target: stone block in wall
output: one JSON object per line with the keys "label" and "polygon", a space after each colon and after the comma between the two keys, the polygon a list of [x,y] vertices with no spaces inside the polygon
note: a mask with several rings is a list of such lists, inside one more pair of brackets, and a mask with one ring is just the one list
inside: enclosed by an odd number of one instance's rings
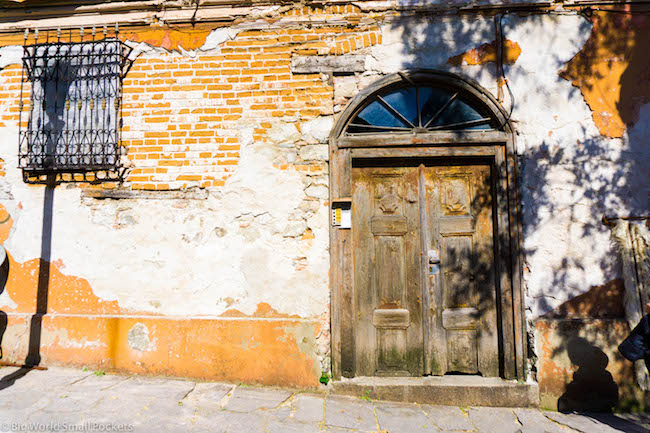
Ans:
{"label": "stone block in wall", "polygon": [[346,73],[361,72],[365,71],[365,56],[361,55],[344,55],[340,56],[293,56],[291,60],[291,71],[294,73]]}
{"label": "stone block in wall", "polygon": [[333,118],[330,116],[319,116],[302,124],[301,129],[302,135],[302,139],[309,144],[322,143],[326,143],[333,126]]}
{"label": "stone block in wall", "polygon": [[329,145],[319,145],[315,144],[313,145],[309,145],[303,146],[300,150],[300,156],[302,160],[307,161],[312,161],[316,160],[320,161],[324,161],[328,160]]}
{"label": "stone block in wall", "polygon": [[339,76],[334,78],[334,104],[345,104],[349,98],[352,98],[356,94],[357,90],[357,76]]}

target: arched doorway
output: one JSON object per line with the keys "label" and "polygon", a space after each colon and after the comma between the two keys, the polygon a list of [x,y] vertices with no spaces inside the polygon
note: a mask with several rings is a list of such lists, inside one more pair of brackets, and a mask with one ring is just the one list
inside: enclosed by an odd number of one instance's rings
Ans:
{"label": "arched doorway", "polygon": [[521,293],[515,162],[511,129],[505,112],[491,95],[479,85],[454,74],[421,70],[394,74],[381,79],[357,95],[344,110],[330,136],[330,189],[333,218],[331,233],[332,352],[333,376],[421,376],[459,373],[525,379],[525,335]]}

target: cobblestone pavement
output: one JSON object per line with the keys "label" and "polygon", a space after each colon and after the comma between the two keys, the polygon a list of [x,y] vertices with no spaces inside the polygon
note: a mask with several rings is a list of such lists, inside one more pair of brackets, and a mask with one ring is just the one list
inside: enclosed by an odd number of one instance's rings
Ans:
{"label": "cobblestone pavement", "polygon": [[390,433],[448,432],[521,433],[550,433],[650,432],[650,415],[564,414],[533,409],[436,406],[395,403],[288,390],[175,380],[98,374],[74,369],[51,368],[45,371],[0,367],[0,432],[49,431],[96,431],[248,433],[377,432]]}

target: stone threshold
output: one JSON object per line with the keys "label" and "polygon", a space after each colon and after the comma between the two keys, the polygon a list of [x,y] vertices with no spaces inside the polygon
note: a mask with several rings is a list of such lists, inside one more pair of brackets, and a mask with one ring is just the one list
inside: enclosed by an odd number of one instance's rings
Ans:
{"label": "stone threshold", "polygon": [[350,379],[346,378],[331,383],[330,393],[335,394],[390,401],[439,405],[505,407],[539,407],[539,388],[537,383],[525,383],[514,381],[509,381],[499,378],[486,378],[478,376],[450,375],[449,376],[409,377],[359,377]]}

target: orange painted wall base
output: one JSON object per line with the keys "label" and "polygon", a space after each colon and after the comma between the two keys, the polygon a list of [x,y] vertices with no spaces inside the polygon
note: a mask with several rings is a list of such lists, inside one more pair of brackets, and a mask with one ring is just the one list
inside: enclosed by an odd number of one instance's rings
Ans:
{"label": "orange painted wall base", "polygon": [[[321,373],[314,342],[321,325],[315,321],[291,319],[229,318],[205,319],[117,316],[67,315],[54,314],[43,317],[40,351],[42,366],[59,365],[83,367],[128,373],[186,377],[195,379],[297,387],[316,387]],[[3,363],[24,363],[29,349],[31,315],[10,313],[7,317],[7,328],[2,338]]]}

